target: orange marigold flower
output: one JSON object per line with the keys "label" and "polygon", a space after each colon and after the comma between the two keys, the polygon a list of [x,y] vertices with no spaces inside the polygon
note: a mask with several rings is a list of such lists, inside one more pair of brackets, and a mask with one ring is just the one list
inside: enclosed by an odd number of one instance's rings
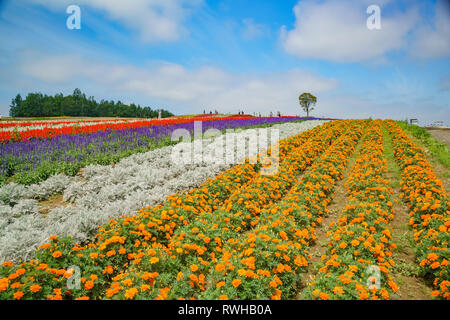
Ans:
{"label": "orange marigold flower", "polygon": [[225,285],[225,281],[221,281],[216,284],[216,288],[220,288]]}
{"label": "orange marigold flower", "polygon": [[358,246],[360,243],[360,241],[359,241],[355,239],[356,240],[352,240],[351,243],[352,246]]}
{"label": "orange marigold flower", "polygon": [[228,300],[228,296],[226,295],[221,295],[219,298],[219,300]]}
{"label": "orange marigold flower", "polygon": [[20,275],[19,276],[24,274],[26,271],[24,268],[19,268],[21,269],[17,269],[16,273],[18,274],[16,275]]}
{"label": "orange marigold flower", "polygon": [[351,281],[351,279],[344,277],[343,277],[340,279],[343,284],[349,284]]}
{"label": "orange marigold flower", "polygon": [[97,258],[98,257],[98,253],[93,252],[91,253],[90,254],[90,258],[93,259]]}
{"label": "orange marigold flower", "polygon": [[57,258],[62,256],[62,252],[60,251],[56,251],[51,255],[55,258]]}
{"label": "orange marigold flower", "polygon": [[31,286],[30,285],[30,290],[34,293],[35,293],[41,290],[41,286],[40,286],[36,284],[35,284]]}
{"label": "orange marigold flower", "polygon": [[339,245],[339,246],[341,249],[345,249],[347,246],[348,245],[344,242],[341,242]]}
{"label": "orange marigold flower", "polygon": [[271,298],[271,300],[281,300],[281,295],[279,294],[274,294]]}
{"label": "orange marigold flower", "polygon": [[134,288],[129,288],[131,289],[126,290],[124,297],[127,299],[133,299],[136,294],[138,293],[138,289]]}
{"label": "orange marigold flower", "polygon": [[369,295],[366,291],[364,291],[360,293],[359,298],[360,300],[364,300],[368,299]]}
{"label": "orange marigold flower", "polygon": [[239,279],[235,279],[232,281],[232,285],[236,288],[243,282]]}
{"label": "orange marigold flower", "polygon": [[13,296],[16,300],[18,300],[22,298],[24,294],[22,291],[18,291],[14,293]]}
{"label": "orange marigold flower", "polygon": [[150,262],[151,264],[155,264],[155,263],[159,262],[159,258],[155,257],[151,257],[153,258],[150,258]]}
{"label": "orange marigold flower", "polygon": [[394,281],[390,280],[389,282],[388,280],[388,284],[394,292],[397,292],[399,289],[397,285]]}
{"label": "orange marigold flower", "polygon": [[140,288],[141,291],[144,292],[150,290],[151,286],[146,284],[142,284]]}
{"label": "orange marigold flower", "polygon": [[197,276],[195,274],[191,274],[189,277],[190,280],[194,282],[197,282],[198,280]]}
{"label": "orange marigold flower", "polygon": [[116,252],[115,250],[111,250],[109,251],[105,254],[109,257],[113,256],[117,253]]}
{"label": "orange marigold flower", "polygon": [[433,290],[431,293],[432,296],[437,297],[441,294],[440,293],[439,290]]}
{"label": "orange marigold flower", "polygon": [[217,264],[215,268],[217,271],[221,271],[225,270],[225,266],[222,264]]}
{"label": "orange marigold flower", "polygon": [[84,288],[87,290],[89,290],[93,288],[94,286],[94,282],[91,280],[89,280],[84,284]]}
{"label": "orange marigold flower", "polygon": [[109,265],[103,270],[103,274],[107,273],[108,274],[112,274],[113,272],[113,267],[110,265]]}
{"label": "orange marigold flower", "polygon": [[193,271],[191,272],[196,272],[198,270],[198,266],[194,264],[193,263],[190,267],[190,269]]}
{"label": "orange marigold flower", "polygon": [[441,264],[437,261],[434,262],[430,265],[432,269],[435,269],[439,267],[440,265]]}
{"label": "orange marigold flower", "polygon": [[381,291],[381,297],[382,295],[383,299],[388,300],[389,298],[389,294],[387,290],[383,289]]}
{"label": "orange marigold flower", "polygon": [[327,293],[323,292],[322,291],[319,295],[319,298],[323,300],[329,300],[329,295]]}
{"label": "orange marigold flower", "polygon": [[432,252],[431,254],[430,252],[427,256],[427,259],[431,261],[434,261],[438,259],[438,255],[436,253]]}
{"label": "orange marigold flower", "polygon": [[338,295],[342,295],[344,292],[343,287],[335,287],[333,290],[334,293]]}
{"label": "orange marigold flower", "polygon": [[353,272],[357,272],[358,271],[358,267],[354,265],[349,265],[349,269]]}

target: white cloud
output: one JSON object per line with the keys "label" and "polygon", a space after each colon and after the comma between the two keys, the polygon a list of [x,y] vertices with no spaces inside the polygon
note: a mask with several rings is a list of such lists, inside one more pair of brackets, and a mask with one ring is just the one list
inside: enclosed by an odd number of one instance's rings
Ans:
{"label": "white cloud", "polygon": [[[174,41],[179,39],[182,34],[187,33],[182,23],[191,10],[201,5],[204,0],[166,0],[162,1],[158,0],[77,0],[76,4],[81,7],[81,19],[83,25],[83,13],[86,10],[98,10],[106,13],[109,18],[122,24],[126,27],[139,33],[141,40],[145,42],[162,41]],[[65,8],[69,5],[74,4],[73,0],[28,0],[34,3],[37,3],[54,10],[65,12]]]}
{"label": "white cloud", "polygon": [[437,2],[435,9],[435,16],[433,22],[430,24],[425,24],[420,26],[417,31],[415,41],[412,48],[412,55],[419,58],[438,58],[450,56],[450,5],[445,1],[442,0]]}
{"label": "white cloud", "polygon": [[78,56],[72,55],[43,56],[38,54],[28,54],[20,64],[20,69],[23,75],[30,76],[40,82],[44,82],[54,87],[72,83],[76,84],[88,82],[115,92],[125,92],[130,96],[139,95],[168,102],[172,105],[185,106],[197,110],[203,110],[203,107],[212,106],[223,112],[227,111],[235,112],[240,108],[245,107],[246,112],[257,112],[280,111],[286,113],[293,113],[298,111],[298,95],[306,91],[317,94],[335,89],[337,85],[337,81],[333,79],[328,79],[306,71],[298,69],[283,72],[254,75],[243,75],[226,72],[218,68],[206,66],[194,70],[190,70],[178,64],[166,63],[156,63],[138,68],[131,65],[109,64],[97,61],[85,60]]}
{"label": "white cloud", "polygon": [[263,25],[264,24],[256,24],[252,18],[247,18],[242,20],[242,21],[244,28],[242,33],[244,38],[245,39],[249,40],[257,38],[263,36],[269,32],[268,28]]}
{"label": "white cloud", "polygon": [[418,18],[417,10],[411,9],[405,13],[398,13],[388,16],[384,15],[383,4],[389,1],[377,1],[381,8],[381,30],[368,30],[366,22],[369,15],[365,12],[368,6],[374,1],[347,0],[328,0],[322,1],[302,0],[294,8],[296,20],[294,29],[288,31],[284,25],[281,32],[281,40],[284,47],[287,52],[302,58],[312,58],[329,60],[337,62],[355,62],[382,59],[385,54],[393,50],[400,49],[406,46],[405,37],[413,27]]}

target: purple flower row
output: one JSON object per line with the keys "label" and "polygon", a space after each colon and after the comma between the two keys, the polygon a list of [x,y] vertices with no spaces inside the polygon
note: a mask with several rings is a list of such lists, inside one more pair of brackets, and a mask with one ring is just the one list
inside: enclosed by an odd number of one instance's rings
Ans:
{"label": "purple flower row", "polygon": [[[73,173],[82,167],[91,163],[109,163],[137,152],[143,152],[152,148],[159,144],[167,144],[173,131],[177,129],[187,129],[193,137],[194,127],[194,122],[188,123],[145,127],[117,130],[100,131],[90,134],[77,134],[63,135],[47,139],[35,138],[26,141],[12,142],[5,144],[0,144],[0,182],[18,173],[22,174],[36,170],[44,171],[39,176],[23,183],[34,183],[38,180],[43,180],[47,176],[58,172]],[[283,122],[290,122],[306,119],[299,117],[280,117],[276,118],[262,118],[202,121],[202,132],[212,128],[221,130],[255,126]],[[60,170],[61,165],[65,170]]]}

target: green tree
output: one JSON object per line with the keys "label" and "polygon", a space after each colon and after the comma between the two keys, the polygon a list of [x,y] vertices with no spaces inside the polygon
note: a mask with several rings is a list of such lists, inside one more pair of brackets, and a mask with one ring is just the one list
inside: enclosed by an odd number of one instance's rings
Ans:
{"label": "green tree", "polygon": [[20,94],[17,94],[15,98],[13,99],[12,100],[10,107],[10,116],[13,117],[17,117],[22,111],[22,102],[23,102],[22,98]]}
{"label": "green tree", "polygon": [[44,96],[40,93],[29,93],[23,103],[24,114],[19,115],[21,116],[30,117],[37,117],[42,116],[43,112],[43,106]]}
{"label": "green tree", "polygon": [[55,105],[54,106],[54,113],[50,116],[63,116],[63,105],[64,97],[62,93],[60,93],[55,95],[53,101]]}
{"label": "green tree", "polygon": [[79,88],[75,88],[72,95],[73,106],[71,109],[71,115],[74,116],[84,116],[85,112],[84,108],[87,100],[85,94],[83,94]]}
{"label": "green tree", "polygon": [[314,106],[317,102],[317,98],[313,95],[309,93],[302,93],[299,97],[299,101],[300,105],[305,112],[307,113],[307,117],[309,117],[309,113],[314,109]]}
{"label": "green tree", "polygon": [[65,116],[72,116],[76,115],[75,106],[73,99],[73,97],[69,95],[64,97],[62,103],[62,115]]}

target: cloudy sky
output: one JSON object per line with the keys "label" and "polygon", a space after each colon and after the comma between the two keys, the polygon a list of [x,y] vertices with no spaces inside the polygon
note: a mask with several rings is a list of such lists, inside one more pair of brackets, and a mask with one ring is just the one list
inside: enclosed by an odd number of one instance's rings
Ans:
{"label": "cloudy sky", "polygon": [[[87,95],[99,99],[113,99],[154,107],[161,106],[177,114],[190,114],[217,109],[222,112],[281,112],[285,114],[302,114],[298,102],[298,95],[308,91],[319,97],[314,115],[342,118],[378,117],[400,119],[417,117],[423,125],[440,119],[450,126],[450,8],[447,1],[413,0],[285,0],[281,1],[229,0],[9,0],[0,2],[0,114],[8,114],[10,101],[18,93],[40,92],[53,95],[60,92],[68,94],[78,87]],[[81,10],[81,29],[67,29],[66,21],[70,15],[65,11],[69,5],[78,5]],[[381,28],[369,30],[367,20],[372,15],[366,11],[371,4],[380,7]]]}

